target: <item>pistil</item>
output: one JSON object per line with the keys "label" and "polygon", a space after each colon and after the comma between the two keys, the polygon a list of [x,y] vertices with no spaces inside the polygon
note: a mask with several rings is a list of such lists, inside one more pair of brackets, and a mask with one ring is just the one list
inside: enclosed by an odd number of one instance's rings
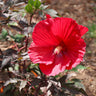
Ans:
{"label": "pistil", "polygon": [[62,46],[57,46],[54,50],[55,55],[56,54],[59,54],[62,49],[63,49]]}

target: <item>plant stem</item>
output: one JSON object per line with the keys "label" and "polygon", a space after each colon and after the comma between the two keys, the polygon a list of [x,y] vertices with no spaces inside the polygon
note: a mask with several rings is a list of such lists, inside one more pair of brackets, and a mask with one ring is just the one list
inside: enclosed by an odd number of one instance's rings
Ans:
{"label": "plant stem", "polygon": [[25,46],[21,47],[18,51],[19,52],[25,48]]}
{"label": "plant stem", "polygon": [[28,42],[29,34],[27,38],[26,36],[25,45],[25,53],[27,50]]}
{"label": "plant stem", "polygon": [[30,26],[33,18],[33,16],[36,12],[36,10],[33,10],[35,11],[31,14],[30,15]]}
{"label": "plant stem", "polygon": [[30,24],[31,26],[32,17],[33,19],[33,14],[31,14],[30,17]]}

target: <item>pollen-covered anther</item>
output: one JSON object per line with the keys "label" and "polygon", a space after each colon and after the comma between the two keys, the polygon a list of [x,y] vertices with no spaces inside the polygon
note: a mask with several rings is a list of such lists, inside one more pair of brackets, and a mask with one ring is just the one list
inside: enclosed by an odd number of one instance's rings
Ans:
{"label": "pollen-covered anther", "polygon": [[59,54],[62,49],[63,49],[62,46],[57,46],[54,50],[54,54]]}

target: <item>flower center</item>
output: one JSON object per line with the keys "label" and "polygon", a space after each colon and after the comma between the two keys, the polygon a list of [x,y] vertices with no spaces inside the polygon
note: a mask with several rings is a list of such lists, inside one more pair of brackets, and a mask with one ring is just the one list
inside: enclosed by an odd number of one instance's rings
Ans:
{"label": "flower center", "polygon": [[62,46],[57,46],[54,50],[55,55],[56,54],[59,54],[62,49],[63,49]]}

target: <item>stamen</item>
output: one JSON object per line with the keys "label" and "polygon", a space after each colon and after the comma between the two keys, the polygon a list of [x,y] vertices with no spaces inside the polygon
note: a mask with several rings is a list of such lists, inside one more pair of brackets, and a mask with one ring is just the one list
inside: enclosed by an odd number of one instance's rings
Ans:
{"label": "stamen", "polygon": [[56,54],[59,54],[62,49],[62,46],[57,46],[54,50],[55,55]]}

